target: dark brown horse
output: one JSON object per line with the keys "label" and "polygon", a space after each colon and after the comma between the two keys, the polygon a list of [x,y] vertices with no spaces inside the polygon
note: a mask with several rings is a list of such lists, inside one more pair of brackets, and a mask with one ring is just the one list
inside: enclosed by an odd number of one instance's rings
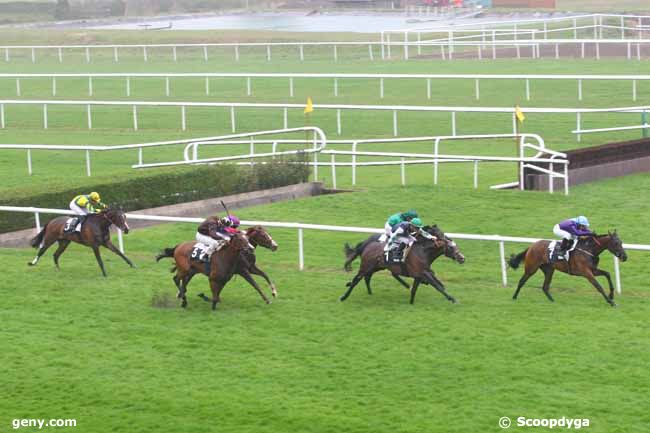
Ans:
{"label": "dark brown horse", "polygon": [[364,278],[366,283],[368,294],[372,294],[370,286],[370,281],[373,274],[381,270],[388,269],[394,278],[407,288],[410,286],[399,276],[415,278],[411,289],[410,304],[414,302],[418,287],[421,283],[433,285],[445,298],[453,303],[457,302],[452,296],[447,293],[444,286],[431,269],[431,265],[439,256],[444,255],[462,264],[466,260],[455,243],[444,235],[438,228],[434,227],[425,227],[426,231],[436,237],[432,240],[419,235],[407,257],[405,263],[399,263],[387,265],[384,260],[384,242],[379,242],[379,236],[372,236],[367,240],[359,244],[353,249],[346,245],[346,262],[345,267],[348,271],[351,263],[356,257],[361,256],[361,264],[358,272],[352,280],[346,284],[348,288],[340,298],[340,302],[346,300],[356,285]]}
{"label": "dark brown horse", "polygon": [[157,257],[157,261],[165,257],[173,257],[176,265],[170,270],[176,273],[173,280],[178,289],[178,297],[182,300],[181,307],[187,307],[186,289],[187,285],[193,276],[200,273],[208,276],[213,297],[210,299],[202,293],[197,296],[212,303],[212,309],[216,310],[216,305],[220,300],[220,294],[223,288],[235,274],[239,274],[256,289],[267,305],[271,301],[266,297],[249,272],[251,266],[247,258],[249,256],[248,252],[252,247],[247,237],[242,233],[237,233],[231,237],[228,245],[213,253],[210,259],[209,274],[206,270],[205,263],[191,258],[191,253],[197,241],[188,241],[177,245],[173,248],[167,248]]}
{"label": "dark brown horse", "polygon": [[[543,271],[545,277],[542,289],[544,293],[550,301],[555,301],[549,292],[550,284],[555,270],[576,276],[583,276],[596,288],[611,306],[616,306],[614,299],[614,287],[609,272],[598,268],[599,256],[603,251],[608,250],[622,261],[627,261],[627,255],[623,247],[622,242],[615,231],[604,235],[597,235],[581,238],[575,249],[569,257],[569,262],[562,260],[550,264],[548,248],[550,242],[545,240],[538,241],[522,252],[511,256],[508,263],[514,269],[518,268],[523,259],[525,264],[525,271],[519,282],[512,298],[516,300],[521,289],[528,279],[540,269]],[[610,292],[608,296],[596,279],[595,276],[605,276],[608,281]]]}
{"label": "dark brown horse", "polygon": [[[244,260],[239,261],[235,273],[246,277],[244,273],[262,276],[269,285],[271,289],[272,296],[277,298],[277,289],[274,283],[270,279],[267,274],[256,265],[256,257],[253,250],[243,250]],[[267,231],[260,225],[248,228],[245,232],[245,235],[254,250],[258,245],[276,252],[278,246]],[[196,271],[195,268],[181,278],[182,273],[174,275],[173,280],[178,290],[178,298],[183,300],[182,305],[184,308],[187,304],[185,295],[189,283],[196,273],[203,273],[205,276],[205,266],[202,272]],[[167,248],[155,258],[158,261],[163,258],[173,258],[175,248]],[[269,303],[268,299],[262,296],[265,302]],[[176,270],[173,267],[172,271]]]}
{"label": "dark brown horse", "polygon": [[87,215],[80,232],[64,233],[64,228],[69,216],[58,217],[48,222],[38,234],[30,241],[30,245],[35,248],[39,248],[37,255],[29,264],[31,266],[36,265],[41,257],[51,245],[58,241],[58,247],[53,256],[56,268],[60,270],[58,260],[71,242],[75,242],[91,248],[101,269],[103,276],[107,276],[99,250],[100,245],[105,247],[119,256],[132,267],[136,266],[110,241],[110,226],[114,225],[128,235],[129,229],[125,214],[121,209],[108,208],[98,213]]}

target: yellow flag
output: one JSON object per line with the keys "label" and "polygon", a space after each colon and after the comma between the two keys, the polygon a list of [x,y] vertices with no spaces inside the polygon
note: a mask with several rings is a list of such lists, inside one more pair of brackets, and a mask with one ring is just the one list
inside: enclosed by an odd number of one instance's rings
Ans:
{"label": "yellow flag", "polygon": [[304,114],[306,114],[310,113],[314,111],[313,106],[312,98],[308,96],[306,105],[304,109]]}
{"label": "yellow flag", "polygon": [[526,117],[519,106],[517,104],[515,107],[515,114],[517,119],[521,124],[526,118]]}

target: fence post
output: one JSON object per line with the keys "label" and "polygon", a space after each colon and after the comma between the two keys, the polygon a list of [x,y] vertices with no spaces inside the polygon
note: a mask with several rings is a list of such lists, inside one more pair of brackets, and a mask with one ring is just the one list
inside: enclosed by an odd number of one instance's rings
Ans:
{"label": "fence post", "polygon": [[[140,147],[138,149],[138,164],[141,165],[143,164],[143,149],[144,148]],[[196,145],[194,148],[195,152],[196,150]],[[194,158],[195,159],[197,159],[195,155]]]}
{"label": "fence post", "polygon": [[130,79],[131,78],[127,76],[126,79],[126,96],[129,97],[130,97],[131,93]]}
{"label": "fence post", "polygon": [[205,78],[205,92],[206,96],[209,96],[210,92],[209,83],[209,78],[207,75]]}
{"label": "fence post", "polygon": [[176,46],[173,46],[172,49],[173,61],[176,62],[177,62],[177,50]]}
{"label": "fence post", "polygon": [[236,130],[235,111],[235,109],[234,104],[233,106],[231,106],[231,127],[233,134]]}
{"label": "fence post", "polygon": [[[581,113],[577,111],[576,116],[577,114],[576,118],[577,130],[580,131],[581,131]],[[580,132],[578,132],[576,138],[577,136],[577,141],[580,142],[581,140],[581,136]]]}
{"label": "fence post", "polygon": [[503,287],[507,287],[507,270],[505,258],[505,252],[504,243],[503,241],[499,241],[499,245],[500,259],[501,265],[502,281]]}
{"label": "fence post", "polygon": [[118,240],[118,247],[120,251],[120,252],[124,253],[124,249],[123,234],[121,229],[117,228]]}
{"label": "fence post", "polygon": [[408,31],[405,31],[404,34],[404,41],[403,56],[404,60],[408,60],[409,59],[408,44],[409,40],[408,35]]}
{"label": "fence post", "polygon": [[332,183],[332,187],[333,189],[337,189],[336,167],[335,156],[335,154],[331,154],[331,169]]}
{"label": "fence post", "polygon": [[289,89],[290,93],[289,95],[292,99],[294,96],[294,88],[293,77],[289,77]]}
{"label": "fence post", "polygon": [[143,46],[143,58],[146,63],[148,60],[147,47],[145,46]]}
{"label": "fence post", "polygon": [[267,45],[267,61],[271,62],[271,49],[270,45]]}
{"label": "fence post", "polygon": [[[641,114],[641,121],[643,126],[647,126],[648,122],[648,120],[647,111],[644,110]],[[643,128],[642,131],[642,137],[647,139],[648,135],[648,128]],[[4,120],[3,121],[3,129],[4,127]],[[4,118],[4,114],[3,117]]]}
{"label": "fence post", "polygon": [[91,175],[91,168],[90,155],[90,151],[88,150],[86,150],[86,173],[89,178]]}
{"label": "fence post", "polygon": [[288,108],[285,107],[283,110],[283,121],[284,129],[288,129]]}
{"label": "fence post", "polygon": [[5,61],[8,62],[10,61],[9,48],[6,47],[5,50]]}
{"label": "fence post", "polygon": [[357,150],[357,143],[355,140],[352,144],[352,153],[353,151],[352,160],[352,186],[356,185],[356,166],[357,158],[355,154]]}
{"label": "fence post", "polygon": [[4,104],[0,104],[0,127],[1,129],[5,129],[5,115]]}
{"label": "fence post", "polygon": [[621,295],[622,291],[620,272],[619,261],[618,257],[615,256],[613,257],[614,261],[615,281],[616,288],[617,294]]}
{"label": "fence post", "polygon": [[336,76],[334,79],[334,96],[337,97],[339,92],[338,91],[338,79]]}
{"label": "fence post", "polygon": [[340,135],[341,135],[341,109],[337,109],[336,113],[337,125],[337,134]]}
{"label": "fence post", "polygon": [[235,57],[235,61],[239,62],[239,46],[237,45],[234,46]]}
{"label": "fence post", "polygon": [[133,105],[133,126],[135,131],[139,130],[138,129],[137,109],[137,105]]}
{"label": "fence post", "polygon": [[54,75],[52,78],[52,96],[56,96],[56,78]]}
{"label": "fence post", "polygon": [[374,61],[374,58],[372,44],[369,44],[368,47],[369,60],[372,61]]}
{"label": "fence post", "polygon": [[89,96],[93,96],[93,87],[92,76],[89,76],[88,79],[88,90]]}
{"label": "fence post", "polygon": [[333,48],[333,52],[334,62],[338,62],[338,52],[337,45],[334,45]]}
{"label": "fence post", "polygon": [[441,139],[437,138],[434,141],[434,164],[433,162],[434,170],[434,185],[438,185],[438,167],[439,163],[438,159],[439,145],[440,140]]}
{"label": "fence post", "polygon": [[400,169],[401,173],[401,185],[404,186],[406,185],[405,163],[405,159],[403,156],[401,159]]}
{"label": "fence post", "polygon": [[578,97],[579,101],[582,101],[583,97],[583,90],[582,79],[579,79],[578,82]]}
{"label": "fence post", "polygon": [[43,128],[46,129],[48,128],[48,117],[47,108],[47,104],[43,104]]}
{"label": "fence post", "polygon": [[526,79],[526,98],[528,102],[530,99],[530,80],[528,79]]}
{"label": "fence post", "polygon": [[429,78],[427,78],[427,99],[431,100],[431,79]]}
{"label": "fence post", "polygon": [[304,249],[303,242],[304,244],[303,237],[303,230],[302,228],[298,228],[298,239],[299,261],[299,270],[304,270]]}
{"label": "fence post", "polygon": [[393,133],[396,138],[398,135],[397,115],[397,110],[393,110]]}
{"label": "fence post", "polygon": [[35,50],[33,47],[31,50],[31,57],[32,63],[35,63],[36,61]]}
{"label": "fence post", "polygon": [[170,95],[170,83],[169,76],[166,76],[165,79],[165,93],[168,98]]}
{"label": "fence post", "polygon": [[637,99],[637,84],[636,80],[632,80],[632,97],[633,101],[636,101]]}
{"label": "fence post", "polygon": [[457,129],[456,128],[456,112],[452,112],[451,114],[452,128],[452,136],[456,136]]}
{"label": "fence post", "polygon": [[118,47],[114,47],[113,53],[114,55],[114,62],[119,62],[118,51]]}
{"label": "fence post", "polygon": [[35,216],[36,234],[37,234],[41,231],[40,216],[38,212],[35,212]]}
{"label": "fence post", "polygon": [[383,99],[384,97],[384,79],[382,78],[380,78],[380,99]]}
{"label": "fence post", "polygon": [[16,78],[16,94],[17,96],[21,96],[21,92],[20,79],[18,78]]}
{"label": "fence post", "polygon": [[88,47],[87,46],[85,50],[86,58],[86,63],[90,63],[90,48]]}
{"label": "fence post", "polygon": [[477,102],[479,99],[480,101],[480,86],[478,77],[475,81],[475,92]]}
{"label": "fence post", "polygon": [[31,153],[31,149],[27,149],[27,156],[28,174],[31,175],[32,175],[32,162]]}
{"label": "fence post", "polygon": [[183,104],[181,107],[181,127],[182,131],[185,131],[186,129],[186,108]]}
{"label": "fence post", "polygon": [[88,129],[92,129],[92,122],[91,109],[91,105],[89,104],[87,104],[87,121]]}
{"label": "fence post", "polygon": [[252,92],[251,83],[251,79],[252,78],[248,77],[246,79],[247,96],[251,96]]}
{"label": "fence post", "polygon": [[304,60],[304,46],[301,44],[299,47],[300,61],[303,62]]}
{"label": "fence post", "polygon": [[477,160],[475,161],[474,162],[474,181],[473,186],[474,184],[474,189],[478,189],[478,167],[479,161]]}
{"label": "fence post", "polygon": [[203,53],[204,61],[207,62],[208,60],[208,53],[207,46],[203,46]]}

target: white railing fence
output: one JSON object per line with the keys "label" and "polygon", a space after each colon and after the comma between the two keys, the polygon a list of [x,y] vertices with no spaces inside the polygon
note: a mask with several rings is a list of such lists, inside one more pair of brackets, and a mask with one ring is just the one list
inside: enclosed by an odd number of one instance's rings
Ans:
{"label": "white railing fence", "polygon": [[[290,222],[251,221],[243,220],[242,225],[262,225],[262,226],[297,230],[298,236],[298,266],[300,270],[304,270],[305,257],[304,252],[304,230],[311,230],[370,234],[383,232],[384,229],[341,226],[310,224]],[[505,243],[532,243],[540,240],[536,238],[456,233],[446,233],[449,237],[457,239],[497,242],[499,249],[499,261],[501,273],[501,281],[504,287],[507,287],[507,266],[505,250]],[[34,213],[36,222],[36,233],[41,231],[40,214],[73,215],[72,211],[59,209],[28,207],[0,206],[0,211],[13,212]],[[146,215],[141,215],[134,213],[128,213],[127,218],[134,220],[156,221],[163,222],[180,222],[198,224],[202,222],[202,218],[173,217]],[[622,286],[618,258],[614,257],[615,287],[620,295]],[[623,244],[624,248],[631,250],[650,251],[650,245],[636,244]],[[124,253],[124,241],[122,231],[118,230],[118,242],[120,250]]]}
{"label": "white railing fence", "polygon": [[[0,128],[7,128],[8,106],[15,105],[35,106],[42,109],[43,128],[48,129],[48,106],[70,106],[85,107],[87,116],[87,128],[92,130],[92,120],[91,107],[95,106],[114,107],[128,107],[132,109],[133,121],[133,129],[138,131],[138,107],[177,107],[180,112],[180,131],[187,131],[187,108],[194,107],[204,107],[225,108],[229,110],[230,116],[230,125],[232,132],[236,132],[236,109],[245,108],[253,108],[283,110],[283,128],[288,129],[288,110],[304,110],[304,104],[280,103],[246,103],[224,102],[138,101],[79,101],[57,100],[0,100]],[[392,113],[392,130],[394,138],[399,135],[398,122],[398,112],[445,112],[451,114],[451,136],[457,136],[456,113],[508,113],[513,133],[517,134],[515,107],[476,107],[387,105],[313,104],[314,110],[336,111],[336,131],[339,136],[342,132],[342,111],[386,111]],[[520,108],[527,114],[576,114],[577,131],[581,129],[583,114],[597,113],[645,113],[650,110],[650,106],[639,106],[635,107],[607,108],[552,108],[524,107]],[[576,134],[578,143],[581,139],[581,134]]]}
{"label": "white railing fence", "polygon": [[207,96],[211,95],[210,80],[230,78],[237,78],[245,81],[246,96],[253,96],[253,79],[278,79],[287,80],[287,94],[291,99],[296,95],[294,80],[311,79],[332,80],[332,95],[336,97],[340,96],[341,81],[354,79],[377,83],[377,91],[380,99],[384,100],[386,81],[421,81],[428,100],[432,100],[432,81],[437,80],[468,80],[474,82],[474,98],[480,101],[481,93],[481,80],[510,81],[519,81],[525,94],[526,101],[530,101],[532,97],[531,85],[533,81],[573,81],[576,85],[576,97],[581,102],[587,91],[583,89],[583,82],[606,81],[618,82],[622,81],[629,82],[631,99],[635,102],[638,98],[637,83],[650,81],[650,75],[634,75],[555,74],[395,74],[341,73],[170,73],[134,73],[40,73],[36,74],[18,73],[0,73],[0,79],[15,80],[16,97],[20,97],[25,92],[25,80],[50,80],[52,97],[60,93],[59,89],[62,79],[74,80],[87,79],[87,93],[90,98],[95,94],[96,80],[124,80],[124,96],[131,97],[133,93],[132,79],[159,79],[164,81],[164,93],[167,97],[171,96],[173,87],[172,79],[202,79],[201,91]]}
{"label": "white railing fence", "polygon": [[[223,161],[272,157],[288,155],[316,153],[324,149],[327,144],[327,139],[323,131],[317,127],[310,126],[306,127],[290,128],[217,136],[145,143],[108,146],[86,145],[52,145],[30,144],[0,144],[0,149],[27,150],[27,170],[29,175],[33,175],[32,150],[67,151],[85,151],[85,161],[86,175],[91,177],[91,152],[106,152],[128,150],[137,150],[137,163],[134,167],[145,166],[143,149],[156,148],[164,146],[184,145],[186,149],[195,144],[220,140],[228,142],[223,144],[244,143],[249,143],[251,151],[247,154],[227,156]],[[256,154],[254,150],[255,137],[262,137],[300,133],[304,132],[308,138],[311,133],[311,139],[310,147],[305,149],[278,151],[274,145],[272,153]],[[281,138],[277,138],[266,142],[283,143],[289,142],[300,144],[306,144],[308,139],[294,140],[289,140]],[[245,138],[249,139],[246,141],[236,140]],[[317,176],[317,167],[315,166],[315,173]]]}

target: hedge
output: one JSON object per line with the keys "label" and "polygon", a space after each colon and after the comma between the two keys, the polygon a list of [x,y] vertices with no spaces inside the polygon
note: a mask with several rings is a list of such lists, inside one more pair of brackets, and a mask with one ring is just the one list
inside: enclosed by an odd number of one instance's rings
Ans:
{"label": "hedge", "polygon": [[[61,191],[53,191],[6,200],[0,199],[0,206],[14,206],[56,208],[67,208],[72,198],[79,194],[95,191],[100,192],[103,201],[109,204],[122,207],[126,211],[131,211],[204,199],[226,195],[284,186],[307,181],[311,171],[306,164],[296,163],[305,161],[303,156],[297,158],[278,160],[252,166],[221,165],[194,167],[190,170],[160,173],[149,176],[95,184],[91,183]],[[2,212],[0,216],[0,233],[35,227],[34,215],[22,213]]]}

